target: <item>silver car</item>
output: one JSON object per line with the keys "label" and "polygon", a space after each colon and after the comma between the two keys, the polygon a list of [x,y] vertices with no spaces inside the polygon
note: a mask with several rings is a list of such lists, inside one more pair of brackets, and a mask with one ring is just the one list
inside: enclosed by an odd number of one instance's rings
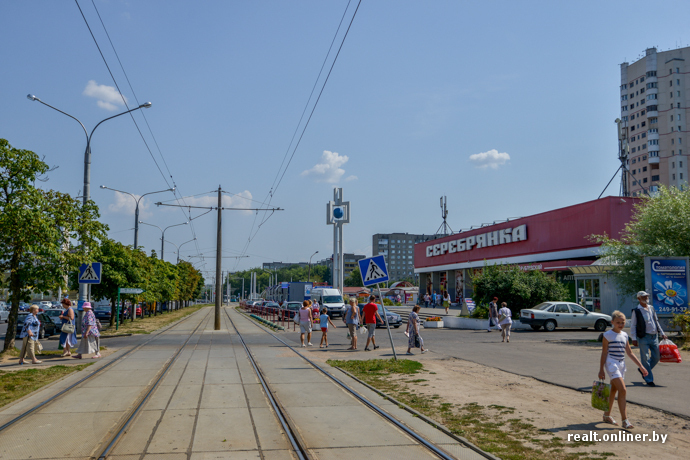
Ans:
{"label": "silver car", "polygon": [[539,330],[542,326],[547,331],[552,332],[556,327],[571,328],[580,328],[585,329],[592,327],[598,331],[605,331],[608,326],[611,326],[611,316],[600,313],[591,312],[579,305],[574,303],[559,301],[544,302],[530,309],[523,309],[520,313],[520,322],[530,325],[533,330]]}

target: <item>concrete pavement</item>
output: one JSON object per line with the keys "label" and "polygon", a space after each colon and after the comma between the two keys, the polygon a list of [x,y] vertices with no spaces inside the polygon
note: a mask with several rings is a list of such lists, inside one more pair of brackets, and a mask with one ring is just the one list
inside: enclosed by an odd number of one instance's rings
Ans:
{"label": "concrete pavement", "polygon": [[[225,315],[222,321],[222,330],[214,332],[211,309],[203,309],[68,393],[0,433],[0,459],[39,459],[90,458],[100,452],[127,419],[177,350],[189,339],[177,358],[113,449],[108,457],[118,460],[142,459],[294,458],[286,435],[273,412],[235,331]],[[271,390],[311,454],[320,459],[369,458],[436,458],[398,427],[393,426],[236,311],[228,310],[262,370]],[[483,457],[352,380],[338,372],[338,378],[353,386],[368,399],[458,458],[474,460]],[[0,424],[4,423],[125,351],[121,350],[84,371],[72,375],[0,411]]]}

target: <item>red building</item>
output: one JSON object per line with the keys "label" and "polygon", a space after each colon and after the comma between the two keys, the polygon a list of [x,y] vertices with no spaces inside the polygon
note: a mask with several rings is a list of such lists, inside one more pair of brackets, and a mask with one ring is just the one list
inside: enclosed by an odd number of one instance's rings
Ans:
{"label": "red building", "polygon": [[[486,264],[515,264],[526,270],[539,270],[552,272],[570,288],[571,299],[593,310],[600,310],[602,297],[613,296],[612,292],[603,295],[602,274],[593,269],[591,277],[577,275],[577,281],[571,268],[591,265],[599,256],[599,244],[591,239],[592,235],[605,234],[617,239],[633,215],[633,206],[640,200],[635,198],[606,197],[599,199],[526,217],[513,219],[417,244],[414,249],[415,271],[420,277],[420,294],[448,291],[454,301],[472,296],[471,277],[475,270],[479,270]],[[612,299],[607,299],[608,304],[612,304]]]}

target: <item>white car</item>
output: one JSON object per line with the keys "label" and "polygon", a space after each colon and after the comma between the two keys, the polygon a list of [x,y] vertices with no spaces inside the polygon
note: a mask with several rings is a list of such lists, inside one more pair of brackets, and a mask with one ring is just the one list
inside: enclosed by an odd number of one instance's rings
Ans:
{"label": "white car", "polygon": [[10,310],[10,306],[5,304],[4,303],[0,303],[0,322],[8,322],[9,314]]}
{"label": "white car", "polygon": [[605,331],[608,326],[611,326],[611,316],[599,313],[589,311],[577,304],[568,302],[558,301],[544,302],[530,309],[523,309],[520,313],[520,322],[530,325],[533,330],[539,330],[543,326],[545,330],[551,332],[557,327],[570,328],[580,328],[585,329],[592,327],[596,330],[601,332]]}

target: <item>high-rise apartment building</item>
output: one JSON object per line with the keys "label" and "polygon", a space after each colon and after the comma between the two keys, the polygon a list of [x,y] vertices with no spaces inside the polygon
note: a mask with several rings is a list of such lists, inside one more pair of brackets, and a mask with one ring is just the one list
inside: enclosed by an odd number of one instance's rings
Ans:
{"label": "high-rise apartment building", "polygon": [[644,57],[630,64],[625,61],[621,66],[621,84],[620,88],[621,108],[621,149],[627,156],[625,162],[628,170],[627,183],[629,195],[638,196],[655,192],[660,184],[681,188],[688,184],[688,130],[686,122],[690,100],[685,86],[690,86],[690,66],[686,65],[690,57],[690,47],[687,47],[658,53],[656,48],[647,49]]}
{"label": "high-rise apartment building", "polygon": [[405,279],[410,279],[414,280],[417,276],[414,272],[414,244],[435,239],[444,235],[419,235],[404,233],[392,233],[390,234],[374,234],[372,240],[372,256],[383,255],[389,272],[389,277],[391,281],[395,281]]}

